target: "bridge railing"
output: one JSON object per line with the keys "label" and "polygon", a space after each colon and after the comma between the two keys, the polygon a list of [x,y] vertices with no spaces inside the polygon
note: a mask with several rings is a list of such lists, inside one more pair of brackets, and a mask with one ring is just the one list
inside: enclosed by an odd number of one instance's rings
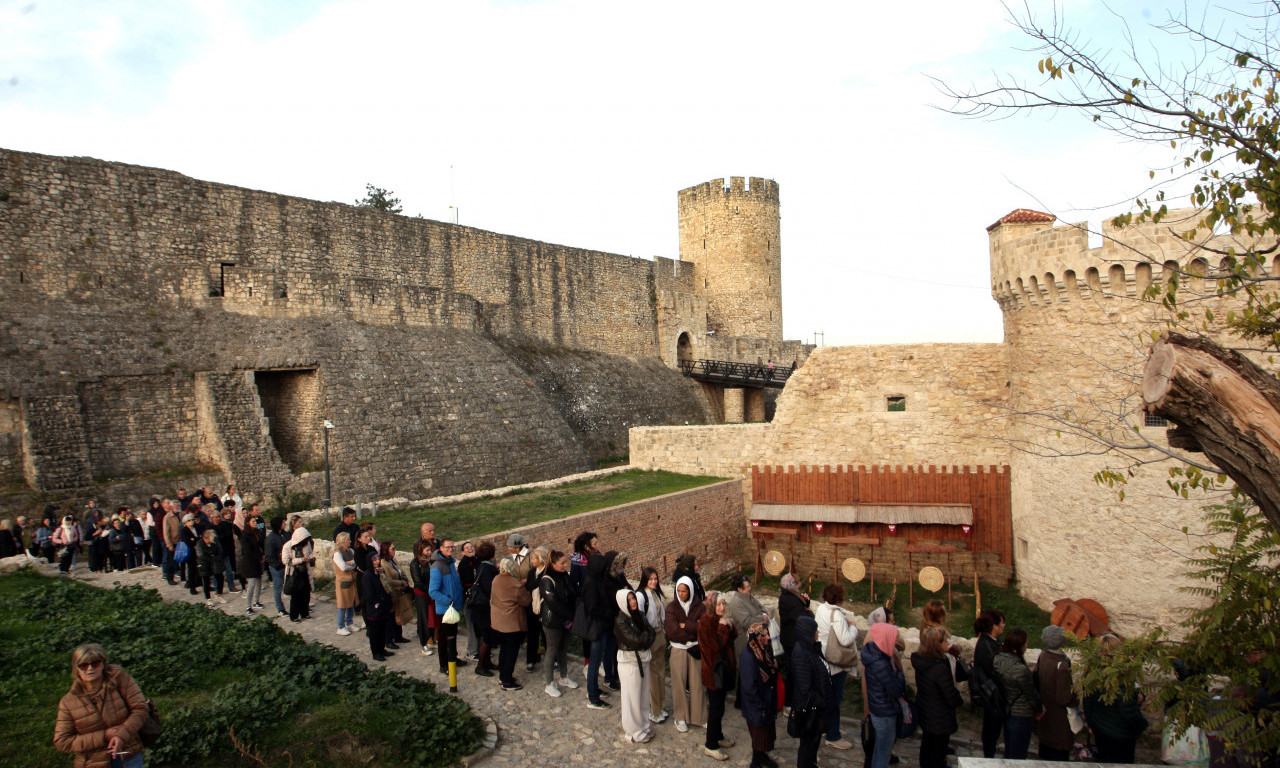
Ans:
{"label": "bridge railing", "polygon": [[680,360],[679,366],[683,374],[696,380],[745,386],[782,388],[794,370],[795,366],[777,366],[770,364],[765,364],[710,360]]}

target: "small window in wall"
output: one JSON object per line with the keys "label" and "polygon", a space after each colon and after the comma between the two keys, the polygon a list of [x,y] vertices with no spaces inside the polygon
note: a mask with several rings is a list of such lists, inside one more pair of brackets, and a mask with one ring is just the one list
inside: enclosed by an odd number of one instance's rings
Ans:
{"label": "small window in wall", "polygon": [[1016,560],[1021,561],[1028,559],[1029,555],[1029,545],[1027,539],[1019,536],[1016,541]]}
{"label": "small window in wall", "polygon": [[1144,423],[1145,427],[1161,428],[1168,427],[1168,421],[1163,417],[1147,413],[1149,414],[1145,414]]}
{"label": "small window in wall", "polygon": [[891,412],[902,412],[906,411],[906,397],[895,395],[886,397],[887,405],[887,410]]}

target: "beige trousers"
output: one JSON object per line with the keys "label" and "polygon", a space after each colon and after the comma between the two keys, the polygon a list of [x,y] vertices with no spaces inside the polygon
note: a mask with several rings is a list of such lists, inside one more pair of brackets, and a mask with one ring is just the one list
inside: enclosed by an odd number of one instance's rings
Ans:
{"label": "beige trousers", "polygon": [[672,647],[670,657],[670,668],[675,719],[684,721],[690,725],[704,725],[707,720],[707,704],[701,678],[701,660],[692,658],[686,650]]}

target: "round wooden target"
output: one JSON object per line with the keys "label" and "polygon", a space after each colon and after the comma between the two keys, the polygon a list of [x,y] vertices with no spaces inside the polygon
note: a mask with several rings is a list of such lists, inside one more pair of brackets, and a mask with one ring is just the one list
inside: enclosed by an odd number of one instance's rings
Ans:
{"label": "round wooden target", "polygon": [[767,573],[772,576],[778,576],[784,572],[786,565],[786,558],[780,551],[772,550],[765,554],[764,559],[764,568]]}
{"label": "round wooden target", "polygon": [[843,561],[841,567],[841,572],[843,576],[851,582],[856,583],[861,581],[866,576],[866,568],[862,561],[857,558],[851,557]]}
{"label": "round wooden target", "polygon": [[918,578],[919,584],[925,589],[931,592],[938,592],[945,584],[945,578],[941,570],[933,566],[926,566],[920,570]]}

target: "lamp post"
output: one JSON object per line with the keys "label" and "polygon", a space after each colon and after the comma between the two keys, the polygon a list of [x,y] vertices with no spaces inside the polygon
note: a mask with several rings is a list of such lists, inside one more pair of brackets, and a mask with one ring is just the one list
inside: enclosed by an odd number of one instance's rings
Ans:
{"label": "lamp post", "polygon": [[333,423],[326,419],[323,422],[324,444],[325,484],[325,492],[324,505],[327,515],[331,504],[331,489],[330,474],[329,451],[329,431],[334,428]]}

